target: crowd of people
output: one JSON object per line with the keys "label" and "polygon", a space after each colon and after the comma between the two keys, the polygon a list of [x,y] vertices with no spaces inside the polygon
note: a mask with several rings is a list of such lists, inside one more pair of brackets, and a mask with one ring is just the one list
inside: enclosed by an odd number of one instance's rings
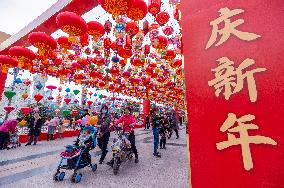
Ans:
{"label": "crowd of people", "polygon": [[[99,164],[102,164],[108,152],[108,144],[113,126],[120,126],[125,133],[128,133],[128,139],[132,151],[135,156],[135,163],[139,163],[138,152],[135,141],[135,131],[136,119],[132,112],[132,108],[127,106],[119,117],[117,114],[110,114],[108,105],[103,104],[98,114],[97,131],[97,139],[98,145],[102,152],[100,157]],[[174,109],[168,112],[167,112],[158,108],[153,108],[150,113],[150,116],[145,116],[145,129],[149,129],[152,127],[154,141],[153,144],[153,155],[156,157],[162,157],[158,149],[166,149],[167,140],[172,137],[174,131],[177,139],[179,138],[179,120]],[[27,125],[29,139],[25,146],[36,145],[42,129],[42,126],[47,126],[47,136],[46,140],[50,141],[55,139],[56,130],[59,134],[59,138],[62,139],[62,135],[66,126],[70,126],[71,122],[69,125],[64,125],[63,119],[58,116],[45,118],[41,117],[39,113],[33,113],[26,119],[28,126]],[[10,149],[8,145],[13,137],[17,132],[17,125],[22,119],[18,117],[17,119],[7,120],[0,127],[0,149]],[[86,109],[85,112],[81,117],[82,120],[90,115]],[[79,126],[82,131],[86,125],[80,124]],[[106,164],[112,165],[112,161],[110,161]],[[80,133],[77,140],[79,143]]]}

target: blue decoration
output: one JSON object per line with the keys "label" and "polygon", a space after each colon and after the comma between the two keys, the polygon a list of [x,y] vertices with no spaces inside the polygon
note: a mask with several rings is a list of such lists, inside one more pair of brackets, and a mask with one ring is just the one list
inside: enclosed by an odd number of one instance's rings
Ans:
{"label": "blue decoration", "polygon": [[23,82],[22,81],[20,78],[16,78],[14,81],[15,84],[19,84]]}
{"label": "blue decoration", "polygon": [[40,83],[39,82],[36,86],[37,89],[39,90],[43,88],[43,85]]}
{"label": "blue decoration", "polygon": [[65,92],[66,91],[68,93],[71,91],[70,88],[66,88]]}
{"label": "blue decoration", "polygon": [[120,59],[116,56],[113,56],[112,58],[112,62],[116,63],[119,62]]}

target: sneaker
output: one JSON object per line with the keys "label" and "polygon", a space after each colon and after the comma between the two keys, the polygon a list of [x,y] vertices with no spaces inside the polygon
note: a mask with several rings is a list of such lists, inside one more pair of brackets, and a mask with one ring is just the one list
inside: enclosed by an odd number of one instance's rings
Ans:
{"label": "sneaker", "polygon": [[135,158],[135,163],[138,163],[139,161],[139,159],[137,158]]}
{"label": "sneaker", "polygon": [[32,144],[35,145],[36,145],[36,143]]}
{"label": "sneaker", "polygon": [[161,158],[161,155],[158,151],[157,153],[153,153],[154,156],[157,157]]}
{"label": "sneaker", "polygon": [[24,145],[26,146],[31,145],[31,143],[27,143],[27,144]]}
{"label": "sneaker", "polygon": [[106,164],[112,167],[113,167],[113,160],[110,161],[106,163]]}
{"label": "sneaker", "polygon": [[179,139],[179,137],[176,137],[176,139]]}

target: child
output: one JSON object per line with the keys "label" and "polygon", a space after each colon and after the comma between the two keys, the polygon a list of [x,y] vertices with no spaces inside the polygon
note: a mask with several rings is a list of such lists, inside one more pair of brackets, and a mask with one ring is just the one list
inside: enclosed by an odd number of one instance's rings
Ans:
{"label": "child", "polygon": [[166,145],[165,147],[166,143],[167,131],[169,124],[169,123],[168,119],[166,115],[164,115],[161,121],[160,134],[161,138],[160,139],[160,149],[166,149]]}
{"label": "child", "polygon": [[75,144],[75,145],[80,147],[84,147],[83,153],[82,154],[82,158],[84,161],[91,162],[91,155],[89,153],[90,150],[93,149],[94,145],[94,140],[90,133],[91,133],[90,130],[89,130],[85,128],[80,135]]}
{"label": "child", "polygon": [[21,145],[19,141],[19,135],[17,134],[17,130],[16,132],[11,134],[10,140],[12,145],[12,148],[20,147]]}
{"label": "child", "polygon": [[62,135],[64,131],[64,128],[63,121],[60,121],[60,122],[57,128],[58,130],[60,140],[61,138],[62,140]]}

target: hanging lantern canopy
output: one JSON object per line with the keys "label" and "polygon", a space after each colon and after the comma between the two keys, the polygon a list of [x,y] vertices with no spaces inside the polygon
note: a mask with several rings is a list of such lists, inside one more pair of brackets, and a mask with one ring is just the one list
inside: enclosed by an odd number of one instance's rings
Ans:
{"label": "hanging lantern canopy", "polygon": [[39,50],[39,54],[40,56],[47,55],[47,51],[48,52],[52,50],[56,49],[57,45],[57,43],[55,39],[49,35],[48,35],[44,32],[33,32],[29,34],[28,38],[29,42]]}
{"label": "hanging lantern canopy", "polygon": [[147,4],[143,1],[145,0],[134,0],[130,7],[129,8],[127,12],[128,19],[129,18],[133,20],[136,21],[142,20],[146,15],[148,11],[148,9]]}
{"label": "hanging lantern canopy", "polygon": [[160,12],[161,4],[161,0],[148,0],[148,9],[149,13],[150,13],[154,16],[155,16]]}
{"label": "hanging lantern canopy", "polygon": [[58,14],[56,18],[56,22],[59,28],[63,31],[71,36],[81,36],[85,34],[87,30],[87,25],[84,19],[80,16],[73,12],[70,12],[66,11]]}
{"label": "hanging lantern canopy", "polygon": [[103,9],[114,16],[117,17],[117,16],[126,14],[133,1],[134,0],[98,0]]}
{"label": "hanging lantern canopy", "polygon": [[94,37],[95,39],[98,38],[102,37],[105,33],[105,29],[103,25],[100,23],[96,21],[91,21],[87,23],[87,30],[88,34]]}
{"label": "hanging lantern canopy", "polygon": [[166,12],[161,12],[156,16],[156,20],[158,24],[162,26],[166,24],[169,20],[170,17],[168,13]]}

